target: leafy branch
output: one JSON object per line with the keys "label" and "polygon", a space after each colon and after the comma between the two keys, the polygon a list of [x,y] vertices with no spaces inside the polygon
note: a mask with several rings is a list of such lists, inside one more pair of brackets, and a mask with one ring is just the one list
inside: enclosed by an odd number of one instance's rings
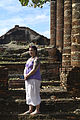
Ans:
{"label": "leafy branch", "polygon": [[49,2],[51,1],[49,0],[18,0],[20,1],[22,6],[34,7],[34,8],[38,7],[42,8],[44,3]]}

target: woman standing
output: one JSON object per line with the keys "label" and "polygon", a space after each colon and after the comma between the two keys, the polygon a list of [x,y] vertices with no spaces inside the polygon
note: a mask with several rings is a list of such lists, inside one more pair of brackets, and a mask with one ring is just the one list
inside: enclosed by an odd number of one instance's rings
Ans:
{"label": "woman standing", "polygon": [[[30,113],[31,115],[35,115],[35,114],[39,113],[40,104],[41,100],[40,95],[40,86],[41,82],[40,67],[40,62],[38,57],[37,56],[37,50],[36,46],[30,46],[29,49],[29,53],[31,57],[27,60],[24,71],[25,86],[26,90],[26,102],[29,106],[29,110],[24,113],[25,114]],[[37,106],[36,107],[35,111],[33,111],[33,106]]]}

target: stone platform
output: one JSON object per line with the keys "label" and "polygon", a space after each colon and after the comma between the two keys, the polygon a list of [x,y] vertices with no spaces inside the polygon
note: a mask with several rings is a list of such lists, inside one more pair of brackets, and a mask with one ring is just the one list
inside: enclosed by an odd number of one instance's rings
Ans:
{"label": "stone platform", "polygon": [[69,95],[69,93],[65,90],[64,90],[59,86],[44,86],[41,88],[40,95],[41,93],[42,102],[41,100],[40,114],[34,116],[26,115],[19,115],[22,113],[26,111],[27,109],[28,111],[28,106],[26,105],[25,98],[25,90],[23,89],[15,89],[6,91],[6,93],[4,97],[0,97],[0,120],[80,120],[80,110],[79,112],[80,104],[80,98],[75,97],[75,99],[73,96]]}

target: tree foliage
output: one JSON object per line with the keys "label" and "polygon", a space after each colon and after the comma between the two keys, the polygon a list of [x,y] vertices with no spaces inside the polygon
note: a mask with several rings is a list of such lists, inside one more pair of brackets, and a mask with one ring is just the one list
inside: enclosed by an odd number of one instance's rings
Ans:
{"label": "tree foliage", "polygon": [[49,2],[51,1],[49,0],[18,0],[20,1],[22,6],[27,6],[37,8],[35,7],[39,7],[42,8],[44,3]]}

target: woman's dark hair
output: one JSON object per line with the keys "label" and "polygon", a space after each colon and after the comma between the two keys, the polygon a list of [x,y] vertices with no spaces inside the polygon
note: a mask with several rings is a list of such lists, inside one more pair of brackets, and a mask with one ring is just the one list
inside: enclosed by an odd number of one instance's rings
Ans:
{"label": "woman's dark hair", "polygon": [[31,46],[29,46],[29,48],[33,48],[36,52],[36,56],[37,54],[37,47],[33,45]]}

